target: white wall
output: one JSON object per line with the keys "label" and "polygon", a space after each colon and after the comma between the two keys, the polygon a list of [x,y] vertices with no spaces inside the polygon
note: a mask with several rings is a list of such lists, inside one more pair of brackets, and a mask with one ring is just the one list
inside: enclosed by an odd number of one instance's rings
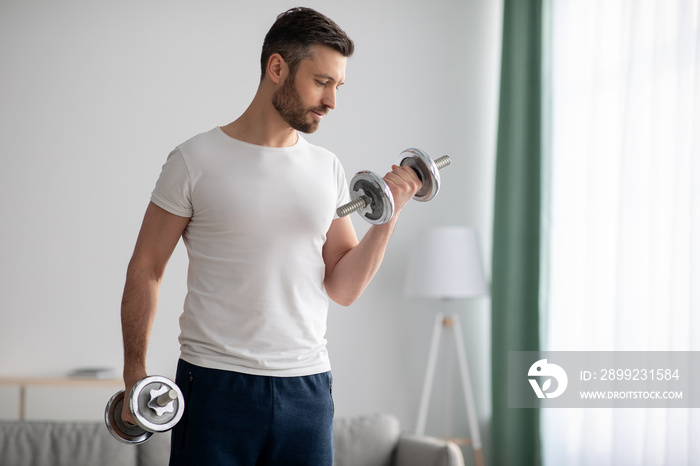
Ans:
{"label": "white wall", "polygon": [[[263,2],[208,0],[199,2],[122,0],[118,2],[4,0],[0,5],[0,195],[4,201],[0,235],[0,376],[63,374],[77,366],[121,366],[119,307],[125,270],[150,192],[170,148],[192,135],[235,119],[250,101],[259,80],[259,45],[276,15],[296,3],[282,0]],[[456,224],[476,226],[481,236],[486,266],[490,271],[491,219],[502,2],[490,0],[378,1],[326,2],[315,0],[306,3],[333,17],[356,41],[356,54],[348,63],[346,86],[339,93],[338,108],[309,139],[338,153],[350,177],[361,168],[385,173],[403,149],[416,146],[435,156],[450,154],[454,163],[443,171],[443,190],[430,204],[413,203],[404,212],[379,274],[361,299],[350,308],[330,307],[328,336],[335,377],[336,410],[339,415],[377,411],[394,412],[408,428],[415,424],[434,308],[439,304],[413,300],[402,296],[403,275],[411,242],[421,227]],[[177,320],[185,290],[186,258],[180,244],[168,268],[149,354],[149,371],[171,376],[177,356]],[[449,303],[449,307],[462,313],[481,419],[489,418],[489,301]],[[434,403],[429,428],[440,434],[440,405]],[[460,404],[455,405],[456,430],[467,432]],[[368,226],[356,217],[357,233],[363,234]]]}

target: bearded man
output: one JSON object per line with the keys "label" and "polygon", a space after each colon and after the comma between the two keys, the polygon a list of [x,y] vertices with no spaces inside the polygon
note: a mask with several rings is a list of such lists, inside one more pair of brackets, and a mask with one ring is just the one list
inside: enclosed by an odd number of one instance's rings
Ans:
{"label": "bearded man", "polygon": [[[338,218],[335,209],[350,200],[343,166],[333,153],[309,143],[299,133],[313,133],[336,104],[337,91],[344,84],[347,58],[353,54],[354,44],[336,23],[313,9],[295,8],[280,14],[265,38],[261,58],[261,81],[251,104],[234,122],[199,134],[176,147],[168,157],[151,197],[128,269],[121,310],[125,360],[123,373],[126,393],[146,375],[146,351],[156,312],[159,286],[169,259],[181,236],[189,256],[187,295],[180,321],[180,357],[175,379],[185,398],[185,415],[172,432],[171,465],[331,465],[333,461],[332,423],[333,419],[332,376],[325,336],[329,299],[348,306],[362,293],[378,269],[402,208],[422,186],[411,168],[394,166],[384,178],[395,199],[395,216],[386,224],[372,226],[359,242],[349,217]],[[134,423],[125,403],[122,419]]]}

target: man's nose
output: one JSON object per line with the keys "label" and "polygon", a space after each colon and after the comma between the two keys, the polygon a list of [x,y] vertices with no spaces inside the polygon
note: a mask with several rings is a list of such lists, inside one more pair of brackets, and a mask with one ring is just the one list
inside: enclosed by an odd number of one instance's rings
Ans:
{"label": "man's nose", "polygon": [[322,104],[332,110],[336,108],[336,87],[330,87],[324,94],[322,101]]}

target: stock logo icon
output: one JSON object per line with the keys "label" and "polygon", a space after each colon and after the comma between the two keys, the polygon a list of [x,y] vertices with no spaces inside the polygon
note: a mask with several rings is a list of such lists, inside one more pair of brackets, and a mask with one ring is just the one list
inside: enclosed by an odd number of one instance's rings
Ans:
{"label": "stock logo icon", "polygon": [[[561,395],[566,389],[568,382],[567,374],[561,366],[547,362],[547,359],[541,359],[534,363],[530,368],[528,372],[528,377],[536,377],[528,379],[534,391],[538,398],[555,398]],[[550,391],[553,379],[556,380],[556,385],[554,390]],[[540,386],[540,379],[542,382]]]}

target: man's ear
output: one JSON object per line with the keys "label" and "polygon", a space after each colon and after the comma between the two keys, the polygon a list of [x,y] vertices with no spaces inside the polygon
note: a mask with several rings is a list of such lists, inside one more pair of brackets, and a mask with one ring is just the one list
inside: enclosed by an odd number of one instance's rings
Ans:
{"label": "man's ear", "polygon": [[266,73],[273,83],[280,84],[288,74],[288,67],[286,63],[282,57],[279,53],[275,53],[270,56],[267,64]]}

